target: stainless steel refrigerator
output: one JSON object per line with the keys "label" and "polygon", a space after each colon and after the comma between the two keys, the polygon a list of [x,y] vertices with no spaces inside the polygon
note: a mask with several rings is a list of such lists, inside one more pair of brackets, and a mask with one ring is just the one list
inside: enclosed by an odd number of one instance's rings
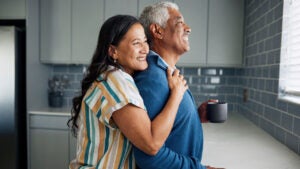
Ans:
{"label": "stainless steel refrigerator", "polygon": [[12,169],[27,168],[27,154],[26,119],[26,65],[26,54],[25,39],[26,33],[22,29],[15,26],[0,26],[0,164],[1,168],[8,168]]}

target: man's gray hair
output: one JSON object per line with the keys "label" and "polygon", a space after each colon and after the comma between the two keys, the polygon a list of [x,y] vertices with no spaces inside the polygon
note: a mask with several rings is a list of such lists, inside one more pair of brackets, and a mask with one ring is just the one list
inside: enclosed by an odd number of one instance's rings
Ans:
{"label": "man's gray hair", "polygon": [[161,1],[149,6],[147,6],[145,7],[141,14],[139,19],[143,26],[144,26],[146,34],[148,39],[151,40],[152,37],[151,36],[149,28],[152,23],[157,24],[162,27],[165,28],[167,22],[169,18],[169,13],[168,8],[179,10],[179,9],[178,5],[172,2],[166,1]]}

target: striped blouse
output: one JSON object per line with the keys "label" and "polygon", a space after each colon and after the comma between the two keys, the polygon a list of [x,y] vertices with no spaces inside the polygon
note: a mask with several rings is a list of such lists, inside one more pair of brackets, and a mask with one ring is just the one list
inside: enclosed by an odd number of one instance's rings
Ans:
{"label": "striped blouse", "polygon": [[[113,112],[130,103],[145,110],[144,103],[131,76],[121,70],[117,70],[109,73],[107,77],[107,80],[99,82],[94,82],[86,93],[82,102],[81,110],[78,121],[77,149],[76,158],[70,163],[69,168],[74,169],[80,168],[81,169],[135,169],[135,162],[132,150],[132,146],[128,139],[124,136],[111,119]],[[99,80],[103,79],[104,75],[100,75],[98,79]],[[113,70],[113,67],[109,68]]]}

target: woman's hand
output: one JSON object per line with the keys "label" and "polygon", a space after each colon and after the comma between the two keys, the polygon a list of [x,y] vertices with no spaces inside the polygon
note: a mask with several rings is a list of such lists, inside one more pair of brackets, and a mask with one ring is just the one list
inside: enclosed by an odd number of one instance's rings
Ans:
{"label": "woman's hand", "polygon": [[181,100],[185,92],[188,88],[188,86],[186,80],[185,80],[183,75],[180,74],[178,69],[175,69],[173,73],[173,75],[170,68],[167,69],[167,74],[168,84],[171,91],[171,93],[173,93],[177,95]]}

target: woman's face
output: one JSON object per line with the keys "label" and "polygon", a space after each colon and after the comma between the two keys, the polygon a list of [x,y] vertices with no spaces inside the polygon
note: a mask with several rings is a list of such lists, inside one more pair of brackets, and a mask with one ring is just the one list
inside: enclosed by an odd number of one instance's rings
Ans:
{"label": "woman's face", "polygon": [[113,46],[110,47],[110,51],[112,51],[112,57],[117,60],[117,63],[121,65],[125,71],[126,72],[132,75],[135,71],[145,70],[148,66],[146,59],[146,57],[149,51],[149,47],[147,41],[143,26],[139,23],[137,23],[131,26],[131,27],[120,42],[118,46],[115,47]]}

